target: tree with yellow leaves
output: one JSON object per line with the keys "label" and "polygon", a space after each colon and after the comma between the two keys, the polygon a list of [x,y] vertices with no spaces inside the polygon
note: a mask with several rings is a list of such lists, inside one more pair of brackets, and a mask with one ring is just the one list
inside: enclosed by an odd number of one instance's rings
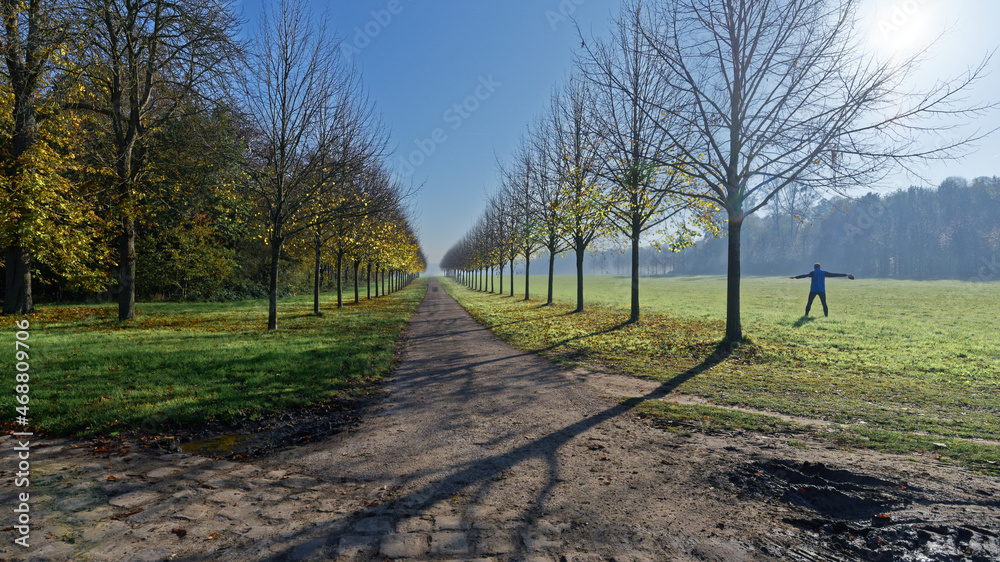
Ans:
{"label": "tree with yellow leaves", "polygon": [[3,80],[0,84],[0,151],[3,163],[0,170],[0,245],[4,250],[5,287],[3,314],[33,313],[32,284],[33,270],[44,264],[71,283],[93,290],[100,284],[103,253],[92,242],[100,225],[93,206],[94,198],[83,183],[71,179],[79,165],[77,157],[82,131],[80,118],[60,111],[62,105],[78,98],[79,90],[67,87],[66,69],[73,66],[65,57],[69,38],[67,28],[71,18],[64,6],[47,0],[2,0],[0,6],[5,28],[0,40],[5,60]]}

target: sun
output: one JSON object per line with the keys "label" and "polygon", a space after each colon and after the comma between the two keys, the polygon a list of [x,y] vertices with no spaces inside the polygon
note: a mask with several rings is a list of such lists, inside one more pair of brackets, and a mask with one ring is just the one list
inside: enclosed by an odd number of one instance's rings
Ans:
{"label": "sun", "polygon": [[936,24],[935,10],[930,0],[874,0],[869,13],[870,32],[869,43],[876,55],[894,57],[892,58],[911,56],[931,44],[941,31]]}

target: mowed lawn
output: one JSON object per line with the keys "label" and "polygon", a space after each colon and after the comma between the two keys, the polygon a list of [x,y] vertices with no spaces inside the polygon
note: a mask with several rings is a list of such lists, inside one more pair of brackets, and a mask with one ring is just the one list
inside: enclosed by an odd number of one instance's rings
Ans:
{"label": "mowed lawn", "polygon": [[[643,319],[638,325],[621,325],[628,317],[630,278],[623,276],[585,276],[585,315],[568,314],[575,303],[575,275],[556,276],[554,308],[543,307],[547,277],[533,275],[530,280],[532,303],[523,303],[524,276],[515,277],[515,299],[479,293],[448,284],[451,291],[477,318],[521,349],[543,350],[560,361],[596,363],[599,367],[669,383],[676,391],[705,397],[711,402],[835,422],[837,438],[899,452],[932,450],[945,458],[954,457],[972,466],[994,473],[1000,452],[993,442],[1000,441],[1000,283],[976,283],[956,281],[916,281],[827,279],[830,318],[825,318],[817,298],[808,319],[803,316],[810,280],[752,277],[742,280],[743,330],[753,343],[717,365],[710,360],[724,332],[725,278],[721,276],[685,277],[641,277],[640,290]],[[643,408],[671,409],[669,402],[658,401]],[[676,404],[671,412],[658,413],[667,417],[680,415]]]}
{"label": "mowed lawn", "polygon": [[[213,418],[222,420],[271,414],[286,409],[377,391],[378,381],[394,366],[394,346],[401,330],[424,295],[427,283],[425,278],[392,295],[336,310],[335,294],[321,295],[323,316],[312,315],[312,296],[279,299],[277,332],[266,332],[267,300],[223,303],[138,303],[136,320],[120,325],[116,306],[38,306],[39,314],[6,319],[0,332],[3,342],[0,364],[14,368],[14,320],[26,318],[31,322],[28,339],[31,369],[29,415],[32,427],[60,434],[116,433],[127,430],[155,431],[164,424],[197,423]],[[15,420],[15,402],[9,390],[0,399],[0,421],[9,422]]]}

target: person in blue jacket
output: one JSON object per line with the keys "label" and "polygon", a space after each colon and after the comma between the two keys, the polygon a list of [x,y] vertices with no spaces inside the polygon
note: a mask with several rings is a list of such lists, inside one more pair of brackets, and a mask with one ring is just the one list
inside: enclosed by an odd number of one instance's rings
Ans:
{"label": "person in blue jacket", "polygon": [[816,296],[819,296],[824,311],[824,315],[828,317],[828,308],[825,293],[825,278],[830,277],[846,277],[851,280],[855,279],[853,274],[832,273],[821,270],[821,263],[814,263],[814,270],[806,274],[790,277],[790,279],[800,279],[808,277],[812,279],[808,301],[805,311],[805,315],[808,316],[812,304]]}

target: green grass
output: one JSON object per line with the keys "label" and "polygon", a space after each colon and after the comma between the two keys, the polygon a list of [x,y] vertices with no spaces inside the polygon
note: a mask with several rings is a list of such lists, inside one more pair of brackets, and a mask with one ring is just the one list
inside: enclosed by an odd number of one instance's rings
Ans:
{"label": "green grass", "polygon": [[774,416],[708,405],[694,405],[680,404],[666,400],[638,400],[635,411],[639,417],[653,419],[660,428],[676,431],[686,427],[698,429],[703,431],[734,430],[751,431],[759,433],[771,433],[800,431],[798,425]]}
{"label": "green grass", "polygon": [[[976,468],[996,472],[1000,451],[996,444],[961,441],[971,439],[1000,440],[1000,337],[996,317],[1000,309],[1000,283],[974,283],[954,281],[827,280],[831,317],[823,318],[821,305],[815,301],[810,319],[802,317],[809,281],[774,278],[745,278],[742,287],[743,327],[752,342],[718,365],[709,361],[724,333],[725,285],[724,277],[643,277],[640,284],[643,320],[635,325],[621,325],[628,318],[629,278],[617,276],[586,276],[585,281],[586,313],[569,314],[575,301],[575,276],[556,276],[554,307],[543,307],[546,277],[531,277],[533,303],[470,291],[446,281],[446,287],[481,322],[521,349],[541,351],[560,361],[595,364],[598,368],[658,380],[678,392],[705,397],[716,404],[799,416],[842,424],[838,440],[896,452],[935,450],[934,442],[947,443],[950,456]],[[515,279],[515,292],[523,298],[523,277]]]}
{"label": "green grass", "polygon": [[[30,420],[33,427],[54,433],[86,435],[138,429],[155,430],[160,423],[197,423],[213,418],[226,420],[374,392],[380,379],[394,366],[394,347],[400,331],[424,295],[427,280],[420,280],[392,296],[335,309],[335,295],[322,295],[323,316],[312,315],[312,296],[280,299],[277,332],[266,332],[267,301],[250,301],[219,303],[138,303],[136,320],[126,324],[117,322],[115,306],[43,306],[38,314],[22,317],[30,319]],[[14,319],[10,317],[0,334],[4,342],[0,364],[14,366]],[[14,401],[11,393],[5,393],[0,401],[0,421],[14,421]]]}

